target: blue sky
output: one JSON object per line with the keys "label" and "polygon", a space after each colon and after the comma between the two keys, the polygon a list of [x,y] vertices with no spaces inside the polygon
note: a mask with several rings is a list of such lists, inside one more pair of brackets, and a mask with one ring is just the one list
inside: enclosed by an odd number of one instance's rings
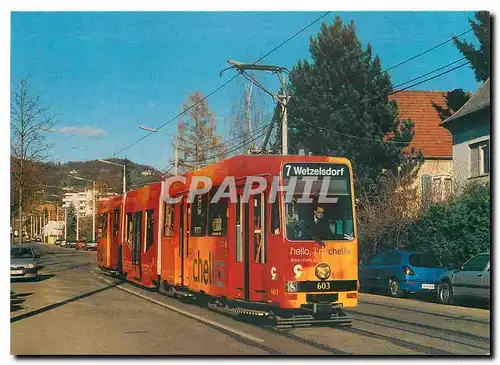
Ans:
{"label": "blue sky", "polygon": [[[190,92],[197,90],[207,94],[235,74],[231,70],[219,77],[219,71],[228,66],[227,59],[251,62],[267,52],[315,19],[324,12],[86,12],[16,12],[11,16],[11,81],[27,76],[33,95],[39,95],[55,116],[57,133],[47,133],[54,147],[52,157],[53,161],[88,160],[108,157],[147,133],[137,128],[141,125],[157,127],[178,113]],[[380,56],[385,69],[468,29],[468,17],[474,17],[472,12],[333,12],[322,20],[331,25],[335,14],[339,14],[344,22],[354,20],[358,37],[364,45],[371,43],[375,54]],[[394,86],[462,57],[451,42],[390,72]],[[117,156],[162,169],[166,168],[172,155],[171,138],[161,134],[154,134]],[[266,58],[263,63],[280,65],[291,69],[297,60],[309,57],[309,37],[317,35],[320,26],[318,22]],[[237,79],[207,100],[217,117],[218,131],[226,136],[231,108],[241,94],[245,83]],[[479,87],[470,68],[464,67],[415,88],[422,90],[449,90],[460,88],[473,92]],[[278,82],[266,76],[263,80],[270,89],[277,89]],[[175,134],[175,121],[161,130]],[[461,38],[473,41],[475,36],[471,32]],[[267,105],[271,109],[272,102],[269,98]]]}

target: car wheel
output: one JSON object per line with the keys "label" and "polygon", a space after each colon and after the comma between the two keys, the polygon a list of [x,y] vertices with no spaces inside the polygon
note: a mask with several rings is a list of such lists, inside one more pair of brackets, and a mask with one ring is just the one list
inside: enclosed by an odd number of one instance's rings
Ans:
{"label": "car wheel", "polygon": [[398,280],[394,279],[390,279],[389,282],[389,287],[388,287],[390,295],[395,298],[399,298],[403,296]]}
{"label": "car wheel", "polygon": [[438,299],[440,303],[445,304],[451,304],[453,301],[453,291],[450,283],[448,282],[442,282],[438,287]]}

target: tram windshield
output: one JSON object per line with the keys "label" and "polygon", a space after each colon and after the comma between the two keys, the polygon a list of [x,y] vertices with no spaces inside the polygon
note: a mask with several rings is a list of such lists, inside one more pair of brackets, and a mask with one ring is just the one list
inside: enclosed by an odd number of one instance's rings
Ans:
{"label": "tram windshield", "polygon": [[[344,240],[351,241],[354,237],[352,202],[350,191],[349,171],[346,165],[313,164],[286,164],[283,171],[283,186],[290,189],[284,194],[285,202],[286,235],[288,239],[294,241],[301,241]],[[337,170],[337,175],[331,170]],[[297,165],[301,167],[297,169]]]}

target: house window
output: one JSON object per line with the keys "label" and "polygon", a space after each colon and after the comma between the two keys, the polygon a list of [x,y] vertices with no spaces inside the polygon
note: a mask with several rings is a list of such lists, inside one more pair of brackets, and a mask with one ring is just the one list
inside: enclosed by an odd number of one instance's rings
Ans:
{"label": "house window", "polygon": [[434,202],[439,202],[444,201],[451,197],[452,191],[452,182],[451,177],[447,176],[437,176],[433,177],[432,186],[432,194]]}
{"label": "house window", "polygon": [[470,153],[470,176],[471,178],[487,174],[489,174],[490,161],[489,150],[489,140],[485,140],[480,142],[469,145]]}

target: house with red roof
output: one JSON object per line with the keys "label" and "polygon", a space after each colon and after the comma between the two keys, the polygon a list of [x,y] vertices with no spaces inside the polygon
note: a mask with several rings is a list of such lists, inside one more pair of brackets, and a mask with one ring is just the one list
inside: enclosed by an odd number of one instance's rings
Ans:
{"label": "house with red roof", "polygon": [[450,132],[441,125],[442,121],[434,105],[446,108],[446,91],[430,91],[408,90],[393,94],[389,98],[397,102],[399,111],[399,119],[404,120],[411,120],[414,124],[414,137],[409,146],[421,151],[424,157],[424,162],[419,171],[417,186],[420,196],[431,194],[437,200],[444,200],[452,191],[453,166],[452,137]]}

